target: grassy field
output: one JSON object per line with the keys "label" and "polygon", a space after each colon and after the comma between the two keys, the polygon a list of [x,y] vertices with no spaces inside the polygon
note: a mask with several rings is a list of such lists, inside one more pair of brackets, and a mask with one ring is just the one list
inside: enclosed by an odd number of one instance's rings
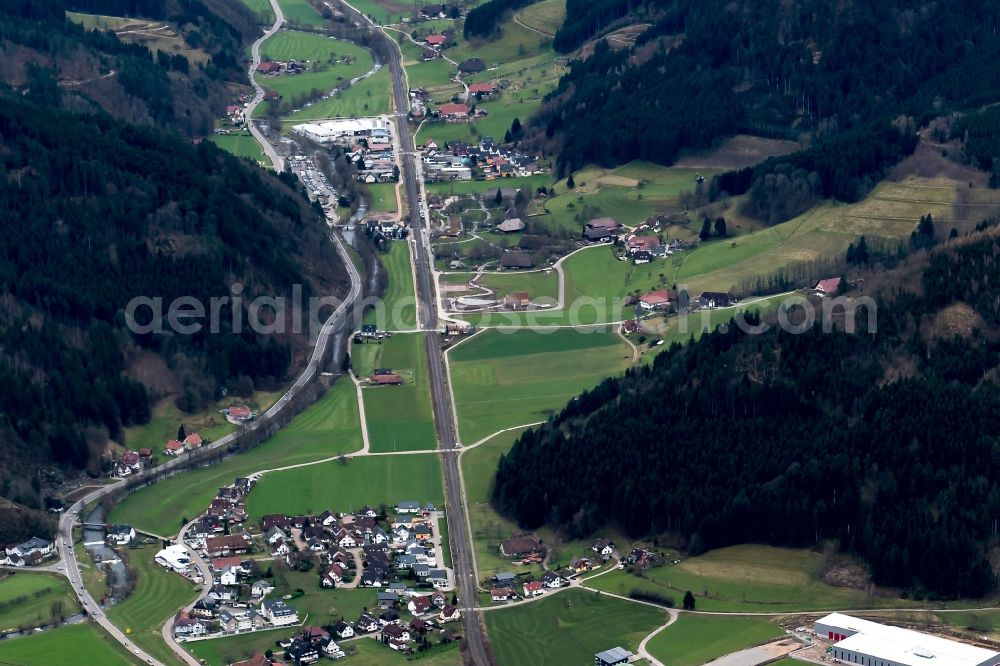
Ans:
{"label": "grassy field", "polygon": [[118,643],[97,626],[89,623],[83,623],[65,626],[38,634],[16,639],[0,641],[0,663],[24,666],[50,666],[54,664],[99,664],[103,666],[123,666],[142,663],[123,650]]}
{"label": "grassy field", "polygon": [[542,1],[528,6],[518,11],[517,16],[522,23],[541,32],[553,35],[562,26],[566,13],[566,0],[543,0]]}
{"label": "grassy field", "polygon": [[369,116],[388,113],[390,109],[390,88],[389,69],[382,68],[372,76],[362,80],[331,97],[317,101],[307,108],[301,109],[290,115],[287,119],[292,122],[305,122],[311,120],[331,118]]}
{"label": "grassy field", "polygon": [[375,183],[366,186],[371,196],[369,203],[369,211],[391,213],[397,212],[396,183]]}
{"label": "grassy field", "polygon": [[518,607],[484,613],[484,619],[494,652],[500,665],[511,665],[552,663],[567,664],[584,664],[592,662],[594,653],[619,645],[635,652],[641,639],[667,619],[665,613],[654,608],[580,590],[568,590],[537,602]]}
{"label": "grassy field", "polygon": [[322,26],[327,22],[307,0],[279,0],[279,4],[284,14],[287,21],[292,24],[299,24],[309,26]]}
{"label": "grassy field", "polygon": [[103,571],[96,565],[84,546],[81,539],[74,544],[74,549],[84,586],[94,599],[101,601],[109,592],[107,577]]}
{"label": "grassy field", "polygon": [[753,545],[741,545],[711,551],[703,555],[685,560],[680,565],[669,565],[648,570],[642,579],[622,571],[611,573],[594,579],[592,586],[605,591],[627,595],[633,589],[651,590],[680,599],[687,589],[695,594],[698,610],[782,612],[787,611],[852,609],[885,606],[903,607],[916,604],[899,599],[886,597],[870,597],[862,590],[828,585],[820,579],[823,558],[821,554],[805,550]]}
{"label": "grassy field", "polygon": [[386,646],[375,640],[362,639],[344,644],[345,650],[348,654],[349,664],[362,664],[366,666],[398,666],[402,664],[414,662],[426,666],[457,666],[462,664],[462,658],[459,648],[459,643],[455,642],[442,646],[436,646],[432,649],[422,653],[418,652],[414,657],[403,657]]}
{"label": "grassy field", "polygon": [[302,628],[297,627],[283,627],[277,629],[192,642],[184,643],[185,649],[208,666],[223,666],[250,658],[256,653],[263,653],[270,649],[280,654],[281,650],[276,644],[277,641],[299,634]]}
{"label": "grassy field", "polygon": [[433,503],[439,507],[444,501],[440,465],[436,454],[425,454],[350,458],[345,465],[335,461],[318,465],[268,474],[260,481],[250,495],[247,504],[248,513],[255,519],[269,513],[318,513],[328,509],[334,511],[354,511],[366,504],[376,506],[383,502],[390,506],[399,501],[410,500]]}
{"label": "grassy field", "polygon": [[225,135],[212,135],[209,140],[223,150],[239,157],[243,157],[251,160],[255,162],[260,162],[264,160],[264,155],[259,143],[247,132],[242,132]]}
{"label": "grassy field", "polygon": [[727,654],[760,644],[785,634],[780,628],[764,619],[748,617],[705,616],[682,614],[674,623],[656,636],[647,645],[647,650],[659,660],[672,666],[697,666]]}
{"label": "grassy field", "polygon": [[[391,242],[389,252],[380,256],[385,269],[388,273],[388,283],[381,303],[366,312],[363,321],[367,323],[375,324],[382,330],[416,330],[416,308],[409,242]],[[364,358],[377,351],[359,349]]]}
{"label": "grassy field", "polygon": [[0,633],[23,627],[35,627],[73,615],[80,610],[80,606],[70,587],[69,582],[60,576],[38,573],[15,573],[3,572],[0,576]]}
{"label": "grassy field", "polygon": [[132,593],[122,601],[107,609],[107,616],[114,624],[127,633],[138,646],[157,659],[167,664],[179,663],[178,659],[164,642],[160,632],[164,622],[197,596],[198,587],[180,575],[166,570],[153,561],[159,546],[127,550],[128,565],[136,572],[136,584]]}
{"label": "grassy field", "polygon": [[423,334],[398,334],[381,344],[352,345],[352,361],[359,377],[367,377],[374,368],[387,368],[402,375],[405,381],[404,385],[371,387],[363,389],[363,395],[371,452],[390,452],[435,449],[436,442],[430,396],[429,379]]}
{"label": "grassy field", "polygon": [[375,23],[384,24],[398,23],[405,17],[412,16],[415,7],[390,0],[353,0],[349,3],[363,14],[371,18]]}
{"label": "grassy field", "polygon": [[233,482],[235,478],[261,469],[316,460],[354,451],[361,447],[360,424],[354,387],[347,379],[341,379],[319,400],[269,440],[246,452],[235,455],[208,467],[187,471],[170,477],[131,495],[113,509],[110,518],[111,522],[127,522],[138,528],[162,535],[173,535],[180,527],[182,517],[192,518],[205,510],[219,487]]}
{"label": "grassy field", "polygon": [[621,372],[630,362],[631,354],[615,333],[607,330],[584,331],[561,329],[548,334],[531,331],[508,331],[488,330],[455,348],[450,354],[450,367],[461,438],[466,445],[500,429],[541,420],[563,407],[569,399],[607,377]]}
{"label": "grassy field", "polygon": [[[484,273],[477,283],[481,286],[493,290],[498,300],[514,292],[523,291],[528,293],[531,300],[546,299],[548,303],[554,304],[558,298],[558,276],[555,271],[522,273],[514,271],[506,272],[490,272]],[[465,285],[476,273],[450,273],[442,276],[442,283],[452,285]]]}
{"label": "grassy field", "polygon": [[[369,52],[351,42],[333,39],[318,34],[283,30],[262,44],[262,57],[273,60],[286,61],[293,58],[308,62],[304,73],[269,76],[257,75],[258,82],[264,87],[277,92],[287,99],[315,90],[329,92],[340,81],[353,79],[371,69],[373,60]],[[350,62],[344,62],[345,56]]]}

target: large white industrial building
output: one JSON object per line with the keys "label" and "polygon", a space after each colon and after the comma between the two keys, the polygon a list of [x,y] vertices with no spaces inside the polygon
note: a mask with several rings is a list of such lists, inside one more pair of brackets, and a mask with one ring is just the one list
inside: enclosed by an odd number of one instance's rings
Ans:
{"label": "large white industrial building", "polygon": [[293,126],[292,131],[313,141],[324,144],[347,140],[356,137],[367,137],[389,141],[391,124],[387,117],[363,117],[361,118],[344,118],[312,123],[305,123]]}
{"label": "large white industrial building", "polygon": [[817,621],[815,627],[817,636],[833,641],[830,655],[842,662],[867,666],[994,666],[1000,664],[1000,653],[952,640],[903,628],[886,625],[838,613],[833,613]]}

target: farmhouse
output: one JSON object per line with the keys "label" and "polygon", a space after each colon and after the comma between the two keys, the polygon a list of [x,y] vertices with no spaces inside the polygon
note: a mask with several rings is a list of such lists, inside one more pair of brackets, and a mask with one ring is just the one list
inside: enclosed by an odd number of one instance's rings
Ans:
{"label": "farmhouse", "polygon": [[458,69],[461,74],[473,74],[485,71],[486,67],[483,61],[477,58],[471,58],[462,62],[458,65]]}
{"label": "farmhouse", "polygon": [[615,647],[595,654],[595,666],[611,666],[628,663],[629,659],[633,656],[631,652],[621,647]]}
{"label": "farmhouse", "polygon": [[381,371],[376,370],[369,378],[369,382],[377,386],[392,385],[399,385],[403,384],[403,378],[399,375],[390,371]]}
{"label": "farmhouse", "polygon": [[512,558],[517,557],[521,557],[542,552],[542,546],[540,541],[532,535],[528,534],[524,534],[502,541],[499,546],[501,555]]}
{"label": "farmhouse", "polygon": [[627,242],[627,249],[630,254],[634,254],[641,251],[652,253],[654,249],[659,248],[660,244],[659,239],[654,236],[631,236]]}
{"label": "farmhouse", "polygon": [[835,295],[839,290],[841,279],[840,277],[819,280],[814,287],[814,291],[821,296]]}
{"label": "farmhouse", "polygon": [[502,268],[511,269],[527,269],[532,267],[533,263],[530,256],[524,253],[514,252],[507,252],[501,257],[500,264]]}
{"label": "farmhouse", "polygon": [[470,107],[461,103],[449,103],[441,105],[438,109],[438,114],[440,118],[447,120],[464,120],[468,118],[470,111]]}
{"label": "farmhouse", "polygon": [[483,97],[491,95],[494,91],[494,87],[489,83],[474,83],[469,86],[469,93]]}
{"label": "farmhouse", "polygon": [[257,70],[261,73],[267,75],[278,74],[281,70],[281,65],[277,62],[265,60],[259,63]]}
{"label": "farmhouse", "polygon": [[504,306],[509,309],[515,310],[525,308],[529,306],[531,302],[528,292],[514,292],[504,297]]}
{"label": "farmhouse", "polygon": [[703,292],[698,298],[698,303],[700,307],[709,309],[723,307],[728,307],[731,303],[731,298],[728,293],[718,292]]}
{"label": "farmhouse", "polygon": [[613,231],[606,228],[598,227],[596,228],[586,228],[582,233],[582,237],[586,240],[592,242],[606,242],[612,239],[616,235]]}
{"label": "farmhouse", "polygon": [[437,34],[431,34],[424,37],[423,41],[427,44],[433,47],[439,47],[445,43],[446,39],[445,35]]}
{"label": "farmhouse", "polygon": [[621,229],[623,225],[614,218],[610,217],[594,218],[585,224],[585,229],[603,229],[612,232],[616,232]]}
{"label": "farmhouse", "polygon": [[665,310],[669,308],[676,299],[676,294],[670,290],[664,289],[649,292],[640,297],[639,302],[640,307],[646,310],[652,311],[657,310]]}
{"label": "farmhouse", "polygon": [[1000,663],[1000,652],[985,649],[948,639],[907,629],[882,624],[833,612],[815,623],[816,635],[835,642],[832,646],[832,657],[846,663],[870,664],[874,666],[925,666],[930,663],[936,666],[994,666]]}

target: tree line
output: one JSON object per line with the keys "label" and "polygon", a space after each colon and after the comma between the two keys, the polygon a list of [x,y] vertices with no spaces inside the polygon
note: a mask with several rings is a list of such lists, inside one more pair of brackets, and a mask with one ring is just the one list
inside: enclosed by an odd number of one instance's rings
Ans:
{"label": "tree line", "polygon": [[[977,239],[953,243],[933,251],[922,279],[923,295],[895,288],[877,304],[877,333],[869,328],[864,308],[857,317],[858,333],[823,332],[818,322],[797,335],[773,327],[762,335],[748,335],[734,325],[660,354],[650,367],[634,369],[579,396],[547,424],[522,435],[498,466],[492,499],[498,508],[529,530],[548,522],[579,538],[610,523],[636,538],[667,534],[683,540],[691,554],[744,541],[808,548],[829,540],[867,560],[875,583],[905,588],[914,594],[945,597],[985,595],[997,586],[989,556],[1000,514],[1000,491],[993,481],[1000,473],[996,434],[1000,429],[1000,393],[995,380],[1000,350],[995,334],[1000,315],[986,285],[1000,277],[994,254],[996,234],[988,231]],[[988,324],[982,334],[955,335],[948,330],[927,329],[939,311],[961,299],[971,304]]]}

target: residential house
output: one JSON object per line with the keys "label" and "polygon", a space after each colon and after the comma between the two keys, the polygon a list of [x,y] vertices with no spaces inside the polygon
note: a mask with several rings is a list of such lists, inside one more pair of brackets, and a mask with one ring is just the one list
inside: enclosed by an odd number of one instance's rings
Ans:
{"label": "residential house", "polygon": [[238,580],[237,569],[231,566],[227,566],[218,576],[218,583],[223,586],[235,586]]}
{"label": "residential house", "polygon": [[282,514],[267,514],[262,517],[261,522],[262,531],[266,534],[272,527],[278,527],[285,531],[292,527],[292,522],[290,517]]}
{"label": "residential house", "polygon": [[432,34],[425,36],[422,40],[423,42],[432,47],[441,47],[448,40],[445,36],[441,34]]}
{"label": "residential house", "polygon": [[423,615],[430,611],[434,606],[432,598],[429,596],[416,596],[411,598],[407,605],[409,612],[418,616]]}
{"label": "residential house", "polygon": [[356,630],[365,633],[372,633],[378,631],[381,627],[381,626],[377,619],[367,613],[363,613],[356,622],[355,625]]}
{"label": "residential house", "polygon": [[354,535],[345,528],[340,528],[334,535],[334,543],[335,543],[342,548],[356,548],[359,544]]}
{"label": "residential house", "polygon": [[460,619],[460,611],[455,606],[447,605],[440,611],[442,612],[438,615],[440,622],[445,623],[458,620]]}
{"label": "residential house", "polygon": [[608,539],[597,539],[592,547],[592,551],[598,554],[605,561],[610,558],[614,551],[614,543],[609,540]]}
{"label": "residential house", "polygon": [[198,433],[192,433],[187,435],[183,441],[184,447],[189,450],[195,449],[201,447],[203,443],[202,439]]}
{"label": "residential house", "polygon": [[353,637],[355,634],[354,628],[348,623],[347,623],[342,620],[333,626],[334,634],[339,638],[344,639]]}
{"label": "residential house", "polygon": [[494,91],[494,87],[489,83],[474,83],[469,85],[469,93],[477,96],[480,98],[490,96]]}
{"label": "residential house", "polygon": [[295,608],[286,604],[283,600],[268,600],[263,602],[262,607],[263,614],[270,622],[274,626],[284,626],[298,622],[297,612]]}
{"label": "residential house", "polygon": [[445,120],[454,121],[461,120],[465,120],[469,117],[470,111],[470,107],[462,103],[447,103],[440,106],[437,111],[439,117]]}
{"label": "residential house", "polygon": [[287,649],[288,657],[296,664],[310,664],[319,661],[320,657],[319,651],[314,647],[310,641],[296,638]]}
{"label": "residential house", "polygon": [[519,269],[529,269],[534,265],[530,255],[520,252],[507,252],[502,255],[500,262],[501,268],[518,270]]}
{"label": "residential house", "polygon": [[273,75],[279,73],[281,70],[281,66],[279,63],[265,60],[258,63],[257,71],[266,75]]}
{"label": "residential house", "polygon": [[653,250],[660,246],[660,242],[657,236],[634,236],[628,238],[626,245],[628,254],[634,254],[641,251],[652,254]]}
{"label": "residential house", "polygon": [[271,554],[276,557],[286,556],[290,553],[290,549],[287,542],[279,539],[276,543],[272,545],[271,550]]}
{"label": "residential house", "polygon": [[185,612],[176,614],[172,629],[174,636],[202,636],[208,633],[208,623],[203,619],[191,616]]}
{"label": "residential house", "polygon": [[551,589],[559,588],[565,585],[568,581],[558,573],[551,571],[544,573],[541,579],[541,582],[544,587]]}
{"label": "residential house", "polygon": [[213,600],[208,597],[203,597],[195,603],[191,610],[191,616],[198,617],[204,619],[214,619],[218,611],[218,604]]}
{"label": "residential house", "polygon": [[485,71],[486,67],[484,62],[478,58],[470,58],[459,63],[458,68],[460,74],[473,74]]}
{"label": "residential house", "polygon": [[253,415],[250,407],[246,406],[230,406],[226,411],[228,418],[239,421],[245,421],[251,419]]}
{"label": "residential house", "polygon": [[420,512],[420,506],[419,502],[411,501],[403,501],[396,504],[395,511],[398,514],[414,514]]}
{"label": "residential house", "polygon": [[229,602],[236,601],[238,597],[238,590],[232,587],[227,587],[220,584],[217,584],[212,586],[207,596],[217,602]]}
{"label": "residential house", "polygon": [[543,594],[544,590],[541,581],[530,581],[523,584],[524,597],[526,598]]}
{"label": "residential house", "polygon": [[331,659],[336,660],[346,657],[344,650],[330,638],[328,639],[319,641],[317,645],[322,652]]}
{"label": "residential house", "polygon": [[411,640],[409,629],[398,624],[389,624],[382,628],[381,633],[381,639],[383,643],[388,644],[391,638],[392,639],[406,643]]}
{"label": "residential house", "polygon": [[331,588],[341,584],[346,574],[346,569],[341,563],[333,563],[324,570],[321,579],[321,585],[324,587],[329,587]]}
{"label": "residential house", "polygon": [[394,606],[397,602],[399,598],[398,595],[392,592],[379,592],[377,595],[377,607],[382,610],[388,609]]}
{"label": "residential house", "polygon": [[616,234],[612,231],[606,228],[600,227],[595,228],[587,228],[583,230],[582,235],[583,239],[590,242],[607,242],[613,239]]}
{"label": "residential house", "polygon": [[184,449],[183,443],[175,439],[167,440],[164,450],[165,454],[175,456],[180,454]]}
{"label": "residential house", "polygon": [[509,572],[500,572],[493,576],[493,581],[497,587],[514,586],[516,579],[516,574]]}
{"label": "residential house", "polygon": [[262,579],[254,582],[251,587],[251,593],[254,598],[261,598],[272,592],[275,588],[269,581]]}
{"label": "residential house", "polygon": [[449,589],[450,585],[448,579],[447,572],[443,569],[433,569],[428,574],[427,579],[435,589]]}
{"label": "residential house", "polygon": [[115,525],[108,529],[107,535],[107,539],[111,544],[120,546],[129,544],[136,536],[136,532],[132,526],[125,524]]}
{"label": "residential house", "polygon": [[594,567],[592,561],[585,557],[579,557],[571,561],[570,565],[570,569],[577,574],[589,571]]}
{"label": "residential house", "polygon": [[205,539],[205,549],[209,557],[214,557],[245,553],[249,551],[251,546],[251,540],[248,534],[237,534],[212,537]]}
{"label": "residential house", "polygon": [[37,537],[33,537],[30,539],[21,543],[5,549],[8,556],[15,555],[22,559],[26,559],[36,554],[42,557],[46,556],[53,552],[53,543],[47,540]]}
{"label": "residential house", "polygon": [[505,601],[516,598],[516,595],[511,587],[493,587],[490,592],[491,600],[495,602]]}
{"label": "residential house", "polygon": [[274,545],[278,541],[288,539],[288,534],[275,524],[265,532],[264,537],[265,541],[270,545]]}

